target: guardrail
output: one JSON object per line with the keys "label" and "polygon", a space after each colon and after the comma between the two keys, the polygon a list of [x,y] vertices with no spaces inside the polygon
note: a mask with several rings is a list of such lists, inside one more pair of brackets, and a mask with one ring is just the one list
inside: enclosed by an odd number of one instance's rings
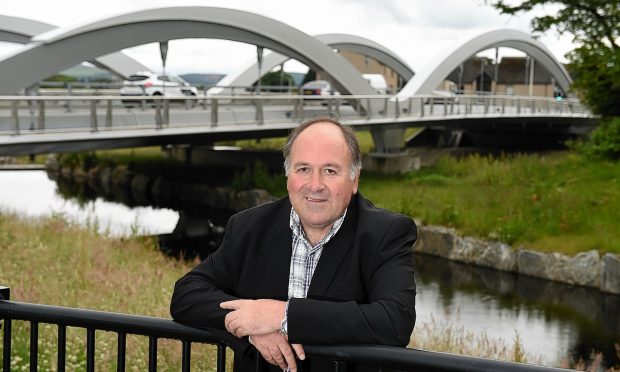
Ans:
{"label": "guardrail", "polygon": [[[18,135],[27,128],[30,133],[42,133],[66,130],[97,131],[101,129],[164,128],[173,125],[178,127],[191,125],[212,126],[227,124],[258,124],[296,121],[303,121],[309,112],[319,110],[331,112],[346,119],[372,120],[377,119],[404,121],[413,118],[435,117],[500,116],[590,116],[589,112],[576,100],[571,99],[559,101],[546,97],[531,97],[462,95],[446,97],[433,95],[418,95],[406,98],[396,96],[376,95],[340,95],[318,96],[296,95],[270,95],[224,96],[196,96],[171,97],[145,96],[0,96],[0,132]],[[24,128],[22,121],[28,121],[31,126]],[[71,127],[62,123],[75,122]],[[178,102],[183,103],[172,108]],[[172,111],[177,118],[172,118]]]}
{"label": "guardrail", "polygon": [[[66,95],[70,96],[99,95],[118,95],[120,90],[125,84],[121,81],[112,82],[64,81],[43,81],[28,90],[31,95]],[[256,94],[257,89],[257,85],[229,85],[207,84],[196,84],[195,86],[203,95],[213,88],[230,92],[226,95],[239,95]],[[299,86],[293,85],[261,85],[260,90],[261,94],[278,93],[283,93],[292,94],[297,93]]]}
{"label": "guardrail", "polygon": [[[66,337],[67,327],[74,327],[86,329],[86,371],[95,371],[96,331],[116,332],[118,341],[116,371],[124,371],[126,362],[126,338],[128,334],[148,337],[149,341],[148,363],[150,372],[157,371],[157,345],[160,338],[181,340],[182,344],[182,368],[184,372],[190,370],[191,349],[192,343],[203,343],[217,345],[216,371],[225,372],[227,343],[212,332],[183,325],[167,319],[89,310],[35,304],[10,301],[10,289],[5,287],[0,287],[0,319],[3,319],[3,347],[2,364],[4,372],[10,372],[12,351],[11,344],[13,335],[12,322],[17,320],[30,322],[30,336],[29,359],[31,371],[37,371],[38,365],[39,342],[38,328],[41,323],[58,325],[57,371],[64,371],[66,362]],[[378,345],[360,345],[320,346],[304,345],[307,361],[302,362],[303,371],[311,365],[314,358],[330,360],[334,362],[334,371],[354,370],[355,365],[376,367],[379,372],[386,368],[411,371],[512,371],[517,372],[524,371],[543,372],[566,371],[561,369],[450,354]],[[257,371],[263,371],[267,365],[257,352]]]}

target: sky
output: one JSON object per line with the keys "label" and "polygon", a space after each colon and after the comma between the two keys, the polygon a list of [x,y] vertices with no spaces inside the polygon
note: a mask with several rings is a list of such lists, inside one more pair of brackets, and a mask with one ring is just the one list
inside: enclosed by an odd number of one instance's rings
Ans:
{"label": "sky", "polygon": [[[346,33],[368,38],[383,45],[397,54],[416,71],[434,62],[433,58],[484,32],[504,28],[515,29],[530,33],[530,21],[532,14],[516,16],[502,16],[482,0],[314,0],[310,1],[286,0],[109,0],[102,1],[81,0],[2,0],[0,4],[0,14],[28,18],[62,27],[70,27],[124,13],[157,7],[180,6],[210,6],[230,8],[253,12],[285,23],[310,35],[329,33]],[[229,73],[247,66],[256,60],[256,46],[231,41],[207,39],[170,40],[166,68],[167,72],[178,74],[189,73]],[[160,72],[162,68],[158,44],[152,43],[123,50],[129,55],[154,71]],[[566,62],[564,55],[574,47],[569,36],[560,37],[553,31],[538,38],[562,62]],[[287,71],[305,72],[306,67],[292,60],[284,66]],[[15,44],[0,42],[0,57],[20,47]],[[502,48],[499,55],[520,55],[514,51]],[[553,12],[554,8],[536,9],[536,14]],[[491,52],[487,52],[489,58],[495,55]]]}

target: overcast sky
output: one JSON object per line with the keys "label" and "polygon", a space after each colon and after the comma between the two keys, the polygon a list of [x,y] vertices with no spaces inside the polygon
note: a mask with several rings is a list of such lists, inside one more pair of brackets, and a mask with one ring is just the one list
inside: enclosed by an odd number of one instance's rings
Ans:
{"label": "overcast sky", "polygon": [[[484,4],[484,0],[314,0],[308,1],[288,0],[67,0],[1,0],[0,5],[0,14],[28,18],[63,27],[68,27],[120,14],[154,7],[177,6],[216,6],[250,11],[288,24],[310,35],[326,33],[348,33],[374,40],[395,52],[415,70],[434,62],[433,58],[445,49],[452,49],[464,41],[486,31],[502,28],[512,28],[530,33],[530,15],[518,16],[501,16],[492,8]],[[230,41],[201,39],[170,40],[167,64],[167,70],[178,74],[191,72],[208,73],[227,73],[246,66],[256,58],[255,46]],[[155,71],[161,71],[158,44],[148,44],[124,50],[131,56]],[[538,39],[543,42],[560,61],[565,62],[564,54],[573,48],[569,37],[558,38],[555,33],[551,32]],[[16,49],[16,44],[0,43],[0,56]],[[285,69],[295,71],[303,71],[304,67],[297,63],[288,63]],[[514,51],[502,50],[500,54],[515,55]],[[552,12],[551,7],[537,12]]]}

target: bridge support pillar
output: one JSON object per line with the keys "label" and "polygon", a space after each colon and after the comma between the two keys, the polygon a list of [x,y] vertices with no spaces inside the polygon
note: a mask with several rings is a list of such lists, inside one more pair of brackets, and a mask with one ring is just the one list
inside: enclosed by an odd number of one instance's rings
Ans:
{"label": "bridge support pillar", "polygon": [[406,129],[402,128],[391,129],[377,128],[371,128],[371,134],[375,147],[375,153],[399,153],[403,151],[405,146],[405,133]]}
{"label": "bridge support pillar", "polygon": [[364,165],[364,169],[376,172],[388,174],[402,174],[410,171],[419,169],[420,163],[418,157],[411,156],[405,149],[405,128],[395,128],[391,129],[381,128],[372,128],[371,133],[375,147],[375,151],[367,155],[363,161]]}

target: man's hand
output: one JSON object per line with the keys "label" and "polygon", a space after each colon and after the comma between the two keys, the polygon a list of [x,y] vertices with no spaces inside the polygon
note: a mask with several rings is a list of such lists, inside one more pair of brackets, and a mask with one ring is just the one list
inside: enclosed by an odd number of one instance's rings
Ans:
{"label": "man's hand", "polygon": [[305,360],[305,353],[302,344],[289,344],[286,336],[278,332],[274,332],[272,333],[250,336],[250,341],[261,354],[264,359],[269,363],[278,366],[284,370],[289,368],[291,372],[296,372],[297,368],[294,352],[300,360]]}
{"label": "man's hand", "polygon": [[224,309],[232,309],[233,311],[227,314],[225,318],[225,326],[228,331],[235,336],[240,338],[244,336],[265,334],[279,331],[281,323],[285,316],[285,310],[286,302],[267,299],[261,299],[257,300],[239,300],[227,301],[220,304],[220,307]]}

